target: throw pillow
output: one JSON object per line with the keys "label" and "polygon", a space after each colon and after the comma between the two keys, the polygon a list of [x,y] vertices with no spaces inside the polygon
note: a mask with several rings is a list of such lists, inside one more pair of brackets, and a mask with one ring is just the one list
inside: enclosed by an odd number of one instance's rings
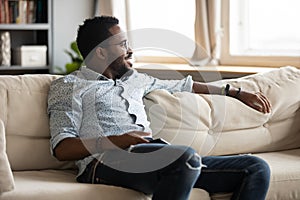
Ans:
{"label": "throw pillow", "polygon": [[6,152],[6,147],[5,130],[3,122],[0,119],[0,164],[1,162],[0,167],[0,193],[1,193],[13,190],[14,188],[14,181],[12,172],[10,166],[8,158]]}

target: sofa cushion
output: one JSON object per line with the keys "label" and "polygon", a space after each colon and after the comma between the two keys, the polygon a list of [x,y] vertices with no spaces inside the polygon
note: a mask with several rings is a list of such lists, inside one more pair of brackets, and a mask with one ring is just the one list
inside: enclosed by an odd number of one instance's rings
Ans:
{"label": "sofa cushion", "polygon": [[[263,73],[256,74],[238,79],[226,80],[226,83],[230,84],[234,87],[241,87],[243,90],[264,93],[269,99],[272,105],[272,110],[270,114],[265,116],[265,122],[257,123],[255,127],[251,127],[244,129],[234,129],[225,131],[221,135],[214,149],[211,153],[215,155],[221,154],[265,152],[284,150],[296,148],[300,148],[300,92],[300,70],[293,67],[283,67],[278,69]],[[244,117],[243,110],[238,109],[233,112],[228,112],[229,115],[234,115],[238,117]],[[236,104],[241,104],[241,101],[231,105],[232,106],[238,106]],[[259,118],[258,114],[254,116]]]}
{"label": "sofa cushion", "polygon": [[293,150],[288,150],[284,151],[256,154],[255,155],[265,160],[269,164],[271,172],[270,188],[266,200],[277,200],[275,199],[289,200],[300,199],[300,149],[295,149]]}
{"label": "sofa cushion", "polygon": [[221,86],[229,83],[234,87],[240,87],[244,90],[254,92],[262,91],[270,100],[272,105],[272,112],[268,114],[261,113],[253,109],[236,99],[229,97],[217,95],[200,95],[188,93],[175,93],[174,95],[162,90],[155,91],[149,94],[144,100],[151,125],[155,137],[162,137],[173,143],[190,145],[202,155],[220,155],[271,151],[288,149],[300,147],[300,93],[295,91],[300,91],[300,70],[292,67],[284,67],[280,69],[236,79],[213,82],[212,84]]}
{"label": "sofa cushion", "polygon": [[53,80],[59,77],[54,75],[22,75],[18,76],[0,76],[0,117],[4,122],[6,129],[7,153],[11,166],[13,170],[55,169],[64,169],[74,166],[73,162],[58,162],[51,154],[49,141],[50,137],[49,130],[49,122],[47,112],[47,97],[50,84]]}
{"label": "sofa cushion", "polygon": [[[64,200],[68,199],[77,200],[89,199],[106,200],[150,200],[150,197],[139,192],[121,187],[110,186],[108,185],[91,184],[77,183],[75,180],[76,173],[74,171],[66,170],[44,170],[40,171],[32,171],[14,172],[15,182],[15,190],[5,193],[1,196],[1,200],[12,200],[10,199],[19,200]],[[203,190],[198,189],[194,189],[190,199],[193,200],[209,200],[209,194]]]}
{"label": "sofa cushion", "polygon": [[12,172],[10,166],[7,156],[6,151],[5,130],[3,122],[0,119],[0,164],[1,162],[0,167],[0,193],[6,192],[14,189],[14,181]]}

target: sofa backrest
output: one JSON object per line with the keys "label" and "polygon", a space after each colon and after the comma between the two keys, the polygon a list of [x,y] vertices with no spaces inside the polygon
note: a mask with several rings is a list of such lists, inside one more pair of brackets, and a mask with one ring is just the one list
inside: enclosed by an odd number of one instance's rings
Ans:
{"label": "sofa backrest", "polygon": [[50,147],[49,140],[50,136],[49,131],[49,122],[47,112],[47,97],[51,81],[58,78],[60,76],[52,75],[30,75],[8,76],[0,76],[0,118],[5,124],[7,147],[7,153],[11,166],[13,170],[24,170],[47,169],[61,169],[68,168],[74,165],[73,162],[58,162],[50,153]]}

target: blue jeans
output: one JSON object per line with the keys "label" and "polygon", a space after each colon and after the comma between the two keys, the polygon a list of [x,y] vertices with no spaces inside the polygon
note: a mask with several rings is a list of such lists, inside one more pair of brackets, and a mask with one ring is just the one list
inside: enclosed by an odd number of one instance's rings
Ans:
{"label": "blue jeans", "polygon": [[[184,146],[175,145],[153,144],[139,144],[130,150],[130,152],[112,150],[105,152],[101,158],[95,160],[88,165],[84,173],[77,178],[77,182],[105,184],[124,187],[132,189],[148,194],[152,194],[152,200],[187,200],[193,187],[203,189],[212,194],[216,193],[233,192],[232,199],[236,199],[245,200],[250,199],[261,200],[265,199],[269,184],[269,179],[270,173],[268,165],[262,160],[256,157],[247,155],[239,156],[208,156],[201,159],[192,148]],[[201,163],[208,166],[203,167]]]}

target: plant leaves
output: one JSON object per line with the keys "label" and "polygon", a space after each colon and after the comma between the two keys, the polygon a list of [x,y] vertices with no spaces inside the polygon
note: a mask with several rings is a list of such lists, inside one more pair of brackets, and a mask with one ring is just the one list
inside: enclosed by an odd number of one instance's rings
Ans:
{"label": "plant leaves", "polygon": [[68,74],[79,69],[81,67],[81,63],[75,62],[71,63],[67,63],[65,67],[66,67],[66,73]]}

